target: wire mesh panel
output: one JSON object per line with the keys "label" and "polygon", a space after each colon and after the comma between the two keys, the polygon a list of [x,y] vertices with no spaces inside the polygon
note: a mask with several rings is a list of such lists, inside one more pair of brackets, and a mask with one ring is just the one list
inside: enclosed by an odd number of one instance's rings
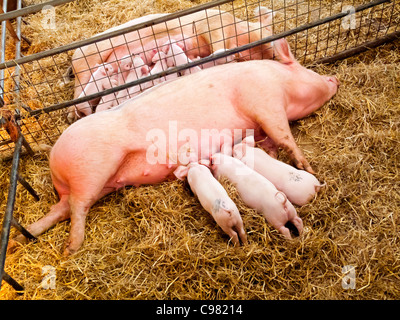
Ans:
{"label": "wire mesh panel", "polygon": [[[399,33],[400,15],[400,1],[375,0],[371,1],[301,1],[297,0],[245,1],[241,0],[235,1],[219,0],[168,15],[164,14],[143,17],[106,31],[94,37],[1,64],[0,69],[4,71],[1,90],[6,109],[19,111],[18,119],[20,128],[27,141],[34,147],[43,144],[52,145],[69,123],[89,114],[114,107],[156,85],[222,63],[255,59],[270,59],[274,57],[271,41],[284,37],[288,40],[293,52],[301,64],[309,65],[373,41]],[[12,152],[14,145],[5,129],[0,128],[0,154],[4,156]],[[70,66],[73,66],[74,78],[71,79]]]}
{"label": "wire mesh panel", "polygon": [[[332,1],[324,5],[319,6],[314,6],[304,3],[290,10],[296,12],[296,25],[305,24],[324,19],[341,12],[349,12],[350,14],[340,19],[334,20],[306,30],[299,32],[287,39],[294,47],[296,58],[302,63],[306,65],[325,58],[333,56],[351,48],[357,47],[363,44],[386,36],[399,30],[400,15],[398,2],[394,1],[387,3],[378,4],[378,1],[361,3],[356,1]],[[286,20],[283,18],[281,24]],[[356,12],[356,8],[361,9]]]}

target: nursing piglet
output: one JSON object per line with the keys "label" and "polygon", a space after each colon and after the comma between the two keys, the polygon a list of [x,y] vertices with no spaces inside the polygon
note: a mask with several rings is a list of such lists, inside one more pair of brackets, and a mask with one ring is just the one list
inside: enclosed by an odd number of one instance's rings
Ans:
{"label": "nursing piglet", "polygon": [[[166,58],[167,66],[170,67],[179,66],[188,63],[193,62],[187,56],[182,48],[177,44],[175,40],[171,40],[166,53]],[[180,72],[182,76],[200,71],[202,69],[198,66],[192,68],[186,69]]]}
{"label": "nursing piglet", "polygon": [[[154,67],[151,69],[150,74],[153,75],[167,70],[168,69],[167,58],[166,60],[167,56],[163,51],[158,51],[154,56],[152,60],[153,63],[155,63]],[[162,82],[174,79],[178,77],[178,76],[175,72],[174,74],[166,75],[168,76],[158,78],[153,80],[154,85],[156,85]]]}
{"label": "nursing piglet", "polygon": [[[102,90],[118,86],[124,83],[132,67],[132,59],[130,55],[125,55],[127,56],[122,57],[120,61],[118,61],[118,74],[114,75],[112,81],[110,78],[110,85],[105,86]],[[100,112],[111,108],[119,104],[118,99],[124,90],[117,93],[112,93],[102,97],[99,103],[96,108],[96,112]]]}
{"label": "nursing piglet", "polygon": [[240,214],[234,202],[229,197],[227,193],[220,183],[215,179],[211,173],[209,168],[197,162],[192,162],[186,166],[179,166],[174,172],[177,178],[183,180],[186,175],[191,189],[198,199],[204,209],[211,214],[214,219],[224,232],[230,236],[235,245],[240,245],[239,237],[243,244],[247,244],[247,237]]}
{"label": "nursing piglet", "polygon": [[[128,72],[125,76],[123,82],[119,83],[120,85],[134,81],[148,75],[149,73],[149,67],[144,63],[143,59],[139,56],[130,57],[131,61],[130,68]],[[126,100],[135,96],[145,89],[140,87],[143,85],[136,85],[124,90],[119,90],[117,97],[118,104],[120,104]]]}
{"label": "nursing piglet", "polygon": [[[109,64],[98,64],[96,71],[92,75],[89,81],[82,92],[78,98],[81,98],[110,88],[116,84],[117,79],[115,78],[116,74],[113,67]],[[80,103],[76,105],[76,111],[82,113],[87,116],[92,113],[91,103],[90,105],[91,100],[86,102]]]}
{"label": "nursing piglet", "polygon": [[273,226],[287,238],[291,239],[291,235],[288,226],[288,222],[295,226],[300,235],[304,227],[301,219],[297,214],[295,209],[283,192],[277,190],[273,184],[264,177],[247,166],[239,160],[224,154],[218,153],[212,156],[212,165],[211,167],[215,177],[218,179],[223,176],[230,180],[235,186],[241,198],[245,204],[263,214],[267,222]]}
{"label": "nursing piglet", "polygon": [[[136,56],[134,59],[134,68],[130,73],[127,78],[126,82],[128,83],[149,75],[150,74],[150,70],[149,66],[145,64],[143,60],[140,56]],[[136,86],[130,87],[128,90],[130,98],[131,97],[135,96],[144,90],[152,86],[149,81],[144,83]]]}
{"label": "nursing piglet", "polygon": [[234,157],[240,160],[273,183],[277,189],[285,193],[285,194],[291,203],[301,206],[306,204],[313,199],[313,198],[323,185],[321,185],[315,176],[303,170],[299,170],[289,165],[271,157],[266,152],[259,148],[254,148],[255,144],[254,137],[250,136],[244,139],[241,143],[234,146],[233,151]]}

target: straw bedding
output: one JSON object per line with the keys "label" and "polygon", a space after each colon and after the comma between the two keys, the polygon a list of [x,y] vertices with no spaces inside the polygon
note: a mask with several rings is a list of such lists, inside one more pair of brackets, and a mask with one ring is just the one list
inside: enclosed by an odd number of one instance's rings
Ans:
{"label": "straw bedding", "polygon": [[[317,177],[327,185],[310,204],[297,209],[305,225],[305,234],[291,241],[286,240],[264,221],[263,217],[244,205],[229,181],[222,181],[241,212],[249,242],[247,246],[234,247],[226,236],[183,183],[178,181],[137,188],[127,188],[104,198],[93,206],[87,219],[85,242],[80,251],[67,259],[60,256],[69,231],[69,222],[61,223],[40,236],[37,241],[18,247],[15,252],[7,256],[6,271],[26,288],[22,295],[17,295],[11,287],[4,283],[0,295],[2,299],[393,299],[400,298],[400,242],[399,238],[400,210],[399,134],[400,106],[400,40],[332,65],[314,67],[318,73],[338,75],[342,85],[333,99],[312,115],[291,125],[296,140],[317,173]],[[66,5],[57,9],[57,18],[64,23],[56,33],[44,37],[35,26],[40,14],[30,16],[24,33],[35,41],[28,51],[36,52],[90,36],[111,26],[145,14],[177,10],[191,6],[202,1],[100,1],[92,0]],[[25,226],[41,218],[57,200],[52,187],[46,152],[39,152],[33,157],[23,157],[19,173],[28,180],[41,197],[38,203],[19,185],[14,215]],[[0,173],[0,210],[4,213],[9,181],[10,162],[2,162]],[[342,286],[342,266],[355,266],[357,288],[345,290]],[[44,289],[42,269],[48,265],[55,268],[56,279],[54,289]],[[286,161],[285,153],[281,153],[280,159]]]}

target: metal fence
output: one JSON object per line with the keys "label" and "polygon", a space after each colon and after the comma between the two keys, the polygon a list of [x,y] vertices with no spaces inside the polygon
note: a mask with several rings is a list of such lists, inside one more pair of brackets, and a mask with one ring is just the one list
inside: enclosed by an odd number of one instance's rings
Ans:
{"label": "metal fence", "polygon": [[[52,145],[68,124],[65,120],[66,108],[86,101],[90,101],[143,83],[199,65],[249,49],[283,37],[287,38],[296,57],[302,64],[309,65],[318,62],[331,62],[337,58],[353,54],[370,46],[382,43],[399,35],[400,6],[398,1],[375,0],[371,1],[331,1],[327,2],[319,1],[235,1],[219,0],[114,31],[29,56],[18,58],[19,51],[15,60],[0,63],[0,69],[3,75],[0,81],[0,94],[8,110],[17,110],[16,119],[27,142],[34,147],[43,144]],[[201,57],[201,59],[166,70],[160,74],[154,74],[98,92],[88,97],[74,97],[75,87],[83,85],[65,78],[71,63],[71,57],[74,51],[86,46],[91,46],[92,50],[89,55],[79,57],[89,60],[96,55],[103,56],[102,48],[107,41],[113,49],[123,46],[131,47],[129,35],[138,30],[150,28],[151,32],[143,38],[139,37],[133,45],[138,46],[136,42],[142,44],[141,52],[161,49],[157,47],[145,47],[145,43],[160,37],[157,30],[171,34],[183,34],[186,28],[195,28],[194,33],[197,38],[212,32],[212,22],[230,14],[249,24],[259,21],[261,17],[254,14],[254,9],[260,6],[266,6],[275,14],[267,27],[271,30],[271,34],[254,42],[228,50],[218,55]],[[0,130],[0,155],[4,156],[12,154],[14,144],[4,128]],[[214,11],[204,15],[195,23],[184,18],[203,11],[206,9],[220,10],[225,13]],[[241,35],[222,32],[223,41],[227,42],[229,37],[234,38]],[[96,67],[87,62],[87,69],[94,73]],[[196,29],[197,23],[207,24],[208,28]],[[261,34],[262,28],[256,28],[250,32]],[[232,21],[235,30],[240,22]],[[211,39],[211,46],[218,45]],[[241,57],[245,60],[252,57]]]}
{"label": "metal fence", "polygon": [[[253,55],[263,51],[272,41],[282,38],[287,39],[296,58],[304,65],[333,62],[400,37],[400,0],[349,1],[253,0],[217,0],[188,9],[111,30],[93,37],[27,56],[21,56],[21,41],[30,41],[21,35],[21,16],[38,12],[46,5],[60,5],[71,1],[52,1],[20,9],[22,1],[18,0],[18,10],[0,15],[2,26],[0,73],[0,158],[14,157],[9,197],[10,202],[3,223],[0,269],[3,277],[11,283],[12,279],[3,273],[5,254],[12,217],[13,200],[17,181],[23,182],[17,171],[21,149],[31,154],[42,144],[53,145],[57,138],[68,125],[67,116],[79,112],[79,106],[84,105],[95,113],[106,97],[110,97],[114,105],[120,104],[119,95],[125,92],[128,98],[164,80],[166,76],[181,76],[188,70],[198,67],[203,68],[233,57],[241,61],[253,59]],[[176,41],[186,38],[188,33],[197,46],[193,49],[200,54],[194,59],[190,60],[183,49],[187,61],[177,64],[177,54],[173,53],[175,64],[154,72],[156,61],[145,61],[148,52],[159,53]],[[149,72],[128,81],[122,75],[121,66],[125,57],[105,58],[110,50],[115,51],[120,48],[135,49],[130,56],[132,66],[134,56],[142,56]],[[85,92],[90,79],[80,82],[81,76],[86,73],[90,78],[99,68],[97,63],[118,66],[115,76],[118,80],[112,86],[110,73],[100,81],[93,80],[96,90]],[[6,42],[6,20],[16,18],[15,59],[4,62],[4,53]],[[68,75],[71,65],[84,67],[75,70],[75,78],[71,80]],[[269,8],[267,20],[265,12],[254,10],[261,7]],[[110,86],[100,88],[98,84],[104,81],[109,82]],[[221,48],[221,43],[223,50],[213,54],[213,48]],[[169,41],[160,44],[158,40],[166,37]],[[6,12],[6,0],[2,9]],[[136,88],[134,94],[130,94],[132,88]],[[207,39],[205,45],[200,39]],[[238,39],[248,39],[243,43]],[[228,42],[236,45],[227,46]]]}

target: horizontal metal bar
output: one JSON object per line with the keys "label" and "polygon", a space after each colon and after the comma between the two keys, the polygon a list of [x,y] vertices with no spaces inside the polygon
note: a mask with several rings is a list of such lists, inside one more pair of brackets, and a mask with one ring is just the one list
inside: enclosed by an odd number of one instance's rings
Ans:
{"label": "horizontal metal bar", "polygon": [[10,183],[8,193],[6,208],[3,221],[0,242],[0,287],[3,274],[6,257],[7,248],[9,239],[10,228],[13,216],[13,212],[14,208],[17,184],[17,179],[19,162],[22,145],[22,135],[20,135],[16,141],[15,146],[12,163],[10,178]]}
{"label": "horizontal metal bar", "polygon": [[364,43],[356,47],[345,50],[330,57],[325,57],[315,61],[315,64],[329,64],[339,60],[345,59],[357,54],[361,53],[384,44],[395,40],[400,38],[400,31],[396,31],[378,39]]}
{"label": "horizontal metal bar", "polygon": [[100,41],[105,40],[147,27],[162,23],[187,15],[223,4],[228,2],[232,2],[232,0],[218,0],[213,2],[207,3],[194,7],[166,15],[162,17],[143,22],[132,26],[113,31],[113,32],[106,33],[83,40],[77,41],[70,44],[34,54],[18,59],[0,63],[0,70],[2,69],[11,67],[28,62],[38,60],[50,56],[79,48]]}
{"label": "horizontal metal bar", "polygon": [[49,1],[47,2],[29,6],[21,9],[11,11],[0,15],[0,22],[5,20],[9,20],[22,16],[29,14],[35,13],[40,11],[46,6],[56,6],[64,4],[75,1],[76,0],[52,0],[54,1]]}
{"label": "horizontal metal bar", "polygon": [[[227,50],[221,53],[202,58],[198,60],[179,66],[174,67],[159,73],[149,76],[115,87],[99,92],[83,97],[57,104],[41,109],[29,111],[30,115],[33,116],[58,110],[77,104],[88,101],[138,85],[155,79],[200,65],[209,62],[241,52],[263,44],[277,40],[308,29],[342,18],[351,13],[350,10],[310,23],[305,24],[293,29],[274,35],[262,39],[242,46]],[[390,2],[390,0],[376,0],[366,4],[356,7],[354,12],[358,12],[386,2]]]}

